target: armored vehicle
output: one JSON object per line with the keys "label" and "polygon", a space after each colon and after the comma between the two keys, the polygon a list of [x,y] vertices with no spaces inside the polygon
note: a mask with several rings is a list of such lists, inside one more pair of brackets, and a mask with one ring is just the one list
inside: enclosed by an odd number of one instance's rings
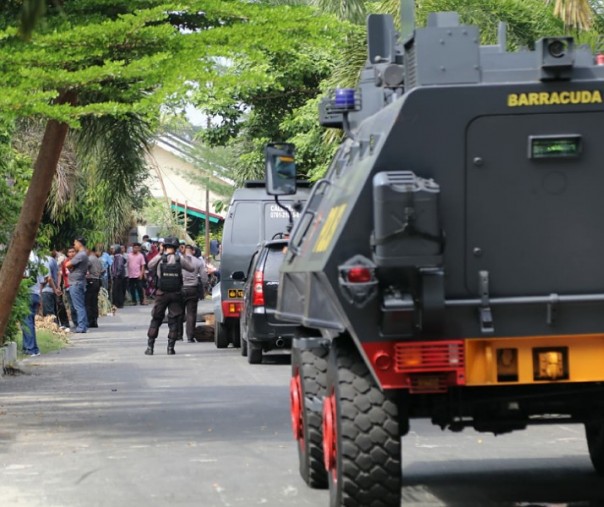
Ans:
{"label": "armored vehicle", "polygon": [[357,90],[338,90],[319,107],[322,125],[343,128],[346,135],[324,180],[317,182],[293,231],[281,274],[277,316],[299,325],[293,347],[291,394],[292,423],[299,450],[301,474],[311,487],[329,486],[331,505],[401,505],[401,439],[408,431],[411,418],[429,418],[437,425],[457,432],[466,427],[498,434],[537,424],[572,422],[585,424],[589,454],[597,472],[604,474],[604,240],[603,226],[604,148],[600,133],[604,120],[604,68],[587,48],[577,47],[570,36],[539,39],[532,51],[507,52],[503,28],[496,46],[481,46],[478,28],[460,25],[456,13],[432,13],[425,28],[413,28],[413,1],[402,0],[402,33],[397,38],[392,18],[376,14],[368,17],[368,59]]}
{"label": "armored vehicle", "polygon": [[214,337],[216,348],[225,348],[231,343],[236,347],[240,347],[240,316],[243,299],[243,280],[232,280],[232,273],[247,270],[251,256],[261,241],[268,240],[286,231],[292,213],[295,218],[299,213],[292,209],[295,203],[304,202],[310,190],[308,182],[297,182],[298,191],[283,201],[284,209],[277,204],[274,198],[268,195],[263,181],[247,181],[242,188],[236,190],[231,200],[223,229],[221,262],[220,264],[221,280],[212,290],[212,297],[215,319]]}

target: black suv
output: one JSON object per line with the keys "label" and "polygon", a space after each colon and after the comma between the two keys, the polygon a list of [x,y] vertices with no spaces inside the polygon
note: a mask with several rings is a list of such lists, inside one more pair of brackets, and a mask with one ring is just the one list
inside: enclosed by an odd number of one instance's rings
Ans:
{"label": "black suv", "polygon": [[262,242],[253,254],[246,274],[239,272],[233,276],[245,279],[243,306],[240,319],[241,333],[241,352],[243,356],[247,355],[249,364],[257,364],[262,362],[263,352],[278,348],[291,348],[291,344],[294,333],[295,326],[276,319],[275,314],[279,284],[279,272],[288,244],[288,240],[281,239]]}

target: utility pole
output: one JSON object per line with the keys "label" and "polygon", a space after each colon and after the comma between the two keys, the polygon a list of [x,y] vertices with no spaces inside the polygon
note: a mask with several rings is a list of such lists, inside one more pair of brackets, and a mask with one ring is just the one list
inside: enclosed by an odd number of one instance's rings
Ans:
{"label": "utility pole", "polygon": [[185,200],[184,205],[184,227],[185,237],[189,236],[188,235],[188,202],[189,201]]}
{"label": "utility pole", "polygon": [[210,210],[209,201],[209,176],[206,182],[206,195],[205,218],[205,246],[204,253],[207,260],[210,256],[210,235],[209,226],[210,222],[209,217],[209,208]]}

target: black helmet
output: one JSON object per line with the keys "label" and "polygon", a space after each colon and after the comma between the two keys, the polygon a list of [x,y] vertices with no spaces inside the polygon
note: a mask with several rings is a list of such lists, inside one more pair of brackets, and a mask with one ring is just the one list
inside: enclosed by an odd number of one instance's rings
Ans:
{"label": "black helmet", "polygon": [[179,244],[179,242],[178,238],[174,237],[166,237],[164,241],[164,245],[165,247],[169,247],[178,248]]}

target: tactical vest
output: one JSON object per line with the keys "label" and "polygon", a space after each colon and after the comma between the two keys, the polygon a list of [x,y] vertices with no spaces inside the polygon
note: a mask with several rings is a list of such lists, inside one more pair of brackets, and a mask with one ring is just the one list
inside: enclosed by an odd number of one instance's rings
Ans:
{"label": "tactical vest", "polygon": [[182,273],[182,269],[179,256],[175,256],[175,263],[169,265],[167,255],[164,254],[160,263],[160,276],[158,282],[158,288],[164,292],[176,292],[181,290],[183,285]]}

